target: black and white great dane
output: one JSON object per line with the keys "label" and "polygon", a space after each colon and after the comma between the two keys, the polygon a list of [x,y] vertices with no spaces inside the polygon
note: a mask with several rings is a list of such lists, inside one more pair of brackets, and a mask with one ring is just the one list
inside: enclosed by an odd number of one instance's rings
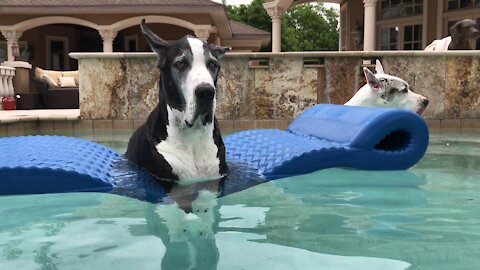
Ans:
{"label": "black and white great dane", "polygon": [[135,131],[131,138],[125,155],[127,159],[149,171],[156,178],[163,180],[175,181],[180,180],[208,180],[221,178],[227,174],[228,169],[225,159],[225,148],[215,115],[216,102],[215,98],[217,81],[220,68],[219,60],[230,48],[208,44],[190,35],[170,44],[153,33],[142,19],[140,26],[151,49],[159,55],[158,67],[161,73],[159,83],[159,102],[155,109],[149,115],[146,122]]}

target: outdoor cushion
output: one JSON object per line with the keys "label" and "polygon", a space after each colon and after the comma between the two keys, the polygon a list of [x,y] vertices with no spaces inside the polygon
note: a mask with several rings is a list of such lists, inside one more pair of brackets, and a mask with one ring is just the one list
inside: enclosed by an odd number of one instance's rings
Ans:
{"label": "outdoor cushion", "polygon": [[77,70],[75,71],[63,71],[62,74],[63,77],[73,77],[75,81],[75,86],[79,87],[79,71]]}
{"label": "outdoor cushion", "polygon": [[[49,70],[45,70],[38,67],[36,67],[35,70],[35,78],[42,78],[42,75],[47,75],[51,77],[54,81],[58,82],[58,78],[61,77],[62,77],[62,72],[58,71]],[[57,84],[58,86],[58,83]]]}
{"label": "outdoor cushion", "polygon": [[59,77],[60,88],[61,87],[76,87],[76,85],[75,81],[73,77]]}
{"label": "outdoor cushion", "polygon": [[51,75],[45,74],[41,74],[40,77],[40,79],[46,83],[51,87],[58,87],[59,85],[58,80],[55,79],[50,76]]}

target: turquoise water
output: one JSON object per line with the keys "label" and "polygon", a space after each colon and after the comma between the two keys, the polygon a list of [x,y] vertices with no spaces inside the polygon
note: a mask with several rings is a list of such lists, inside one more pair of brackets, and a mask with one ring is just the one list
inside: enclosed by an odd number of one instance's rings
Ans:
{"label": "turquoise water", "polygon": [[[193,209],[195,214],[186,215],[174,205],[156,205],[129,198],[109,194],[83,193],[0,197],[0,269],[370,269],[480,269],[480,139],[474,136],[446,136],[434,135],[426,156],[412,170],[395,172],[372,172],[338,169],[329,169],[298,177],[287,178],[267,183],[215,200],[207,194]],[[107,143],[121,151],[126,147],[125,141]]]}

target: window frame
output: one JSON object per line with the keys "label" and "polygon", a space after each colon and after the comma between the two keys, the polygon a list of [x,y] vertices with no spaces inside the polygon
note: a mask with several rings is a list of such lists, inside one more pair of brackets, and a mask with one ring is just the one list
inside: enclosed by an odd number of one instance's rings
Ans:
{"label": "window frame", "polygon": [[130,41],[134,41],[136,47],[134,52],[138,52],[139,50],[139,42],[138,35],[136,34],[132,34],[134,35],[129,35],[124,37],[124,51],[126,52],[130,52],[129,47]]}
{"label": "window frame", "polygon": [[[449,10],[448,5],[450,0],[443,0],[443,10],[448,13],[451,12],[462,11],[476,9],[480,9],[480,5],[479,6],[475,6],[462,8],[458,8]],[[461,0],[456,0],[457,2]],[[480,0],[479,3],[480,4]]]}
{"label": "window frame", "polygon": [[[405,26],[421,25],[422,33],[421,44],[422,48],[425,48],[425,28],[423,15],[416,15],[418,16],[413,16],[391,19],[386,19],[377,21],[377,34],[378,32],[377,38],[376,45],[377,43],[377,48],[381,48],[381,28],[388,28],[399,27],[398,35],[398,39],[397,50],[404,50],[404,38]],[[424,11],[425,13],[425,8]]]}
{"label": "window frame", "polygon": [[[428,4],[428,0],[422,0],[422,12],[421,14],[417,14],[401,16],[394,17],[382,18],[382,9],[383,11],[382,4],[383,0],[379,0],[378,3],[377,14],[378,20],[386,20],[399,19],[412,17],[421,16],[426,13],[425,10]],[[413,7],[418,6],[418,4],[416,4],[416,1],[421,1],[419,0],[413,0],[414,2]],[[392,9],[391,6],[391,1],[393,0],[388,0],[390,5],[389,10],[390,13]]]}
{"label": "window frame", "polygon": [[64,46],[64,69],[65,71],[70,70],[69,51],[69,37],[67,36],[57,36],[47,35],[45,36],[46,44],[46,68],[49,69],[53,69],[52,65],[53,65],[52,61],[51,60],[51,41],[59,41],[63,42]]}
{"label": "window frame", "polygon": [[[350,41],[348,35],[348,24],[349,20],[348,15],[348,3],[345,3],[345,4],[341,6],[339,17],[340,18],[339,27],[339,51],[346,51],[348,50]],[[345,15],[344,30],[344,37],[342,34],[342,15],[343,11]]]}

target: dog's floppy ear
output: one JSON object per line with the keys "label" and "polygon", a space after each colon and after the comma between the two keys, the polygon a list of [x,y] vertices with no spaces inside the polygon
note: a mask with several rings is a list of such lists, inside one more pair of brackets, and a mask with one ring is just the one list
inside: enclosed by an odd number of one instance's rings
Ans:
{"label": "dog's floppy ear", "polygon": [[375,77],[375,76],[368,68],[364,67],[363,69],[367,82],[371,88],[371,89],[375,91],[379,91],[382,89],[380,81]]}
{"label": "dog's floppy ear", "polygon": [[385,74],[382,64],[381,64],[380,60],[376,59],[376,64],[375,71],[376,69],[376,74]]}
{"label": "dog's floppy ear", "polygon": [[165,62],[165,55],[166,47],[168,46],[168,42],[159,37],[154,33],[150,30],[146,24],[145,19],[142,19],[140,26],[143,33],[151,49],[159,55],[159,66],[162,68]]}
{"label": "dog's floppy ear", "polygon": [[210,49],[214,57],[218,59],[219,61],[223,56],[224,54],[232,49],[231,47],[224,47],[211,44],[209,44]]}
{"label": "dog's floppy ear", "polygon": [[462,36],[463,36],[463,30],[462,32],[463,22],[461,21],[457,21],[453,26],[449,28],[450,32],[450,36],[451,34],[452,38],[454,37],[458,38]]}

